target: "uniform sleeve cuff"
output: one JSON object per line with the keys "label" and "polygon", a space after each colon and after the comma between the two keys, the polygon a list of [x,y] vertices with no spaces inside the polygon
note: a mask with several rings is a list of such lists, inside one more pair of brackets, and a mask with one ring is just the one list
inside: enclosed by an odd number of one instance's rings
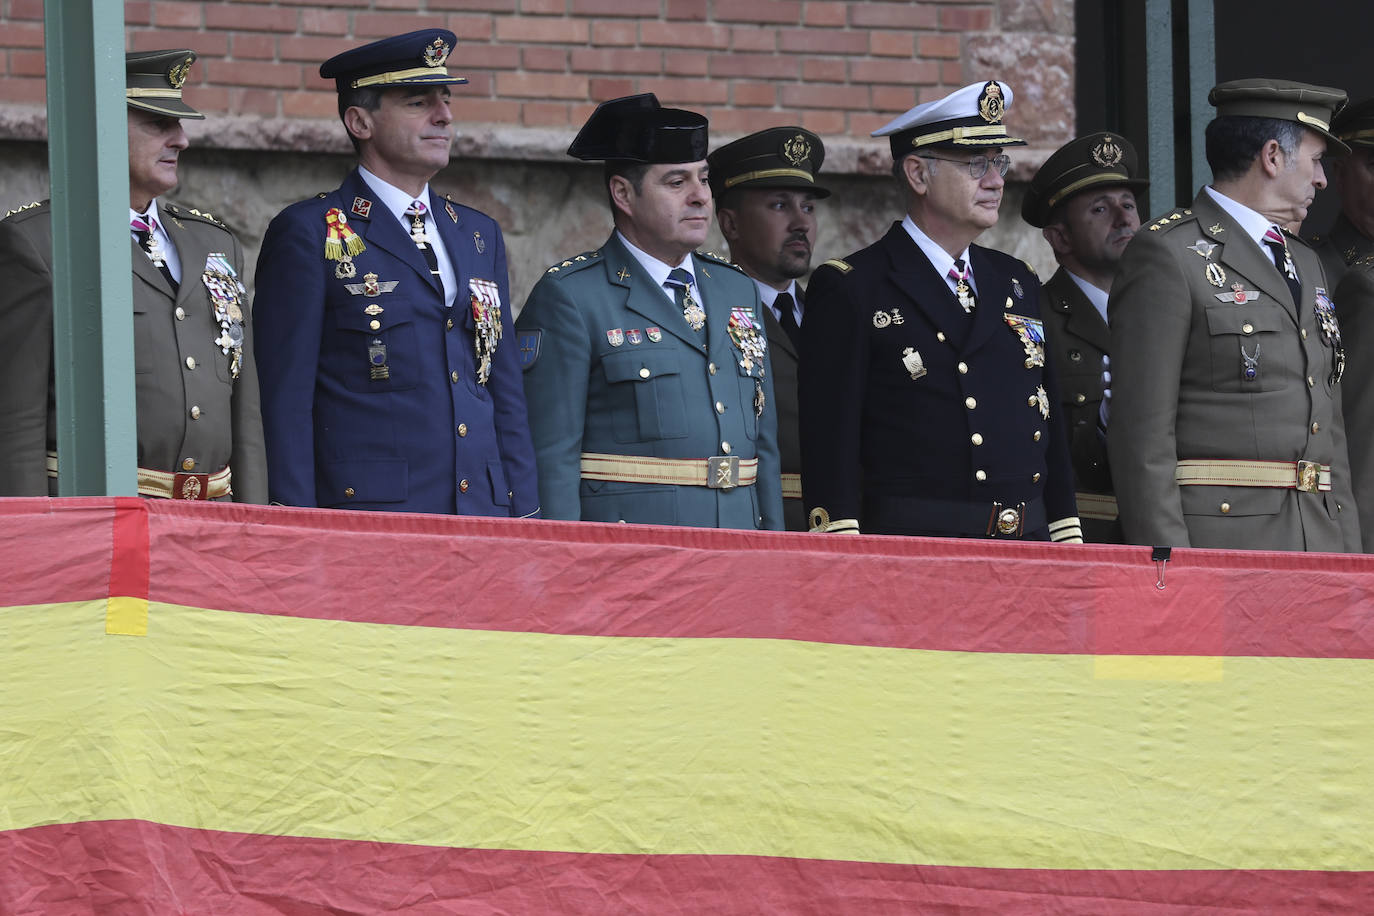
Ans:
{"label": "uniform sleeve cuff", "polygon": [[822,507],[818,507],[811,510],[809,516],[811,533],[833,533],[860,534],[857,519],[852,518],[840,519],[832,521],[827,510]]}
{"label": "uniform sleeve cuff", "polygon": [[1049,532],[1051,541],[1057,543],[1083,543],[1083,535],[1080,521],[1078,517],[1069,517],[1049,523]]}

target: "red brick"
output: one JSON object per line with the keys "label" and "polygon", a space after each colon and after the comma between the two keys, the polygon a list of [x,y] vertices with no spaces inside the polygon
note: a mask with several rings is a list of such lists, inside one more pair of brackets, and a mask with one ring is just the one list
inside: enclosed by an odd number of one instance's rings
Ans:
{"label": "red brick", "polygon": [[231,55],[237,59],[259,59],[274,60],[277,55],[277,40],[273,35],[236,33],[231,36]]}
{"label": "red brick", "polygon": [[0,100],[7,102],[40,104],[46,102],[46,86],[44,80],[33,78],[11,78],[0,81]]}
{"label": "red brick", "polygon": [[708,7],[707,0],[667,0],[667,8],[666,19],[671,20],[687,20],[698,21],[705,20],[708,16]]}
{"label": "red brick", "polygon": [[[584,124],[590,117],[597,105],[592,103],[577,104],[575,103],[570,106],[570,120],[572,124],[579,125]],[[607,98],[616,98],[630,93],[618,93],[617,95],[610,96]]]}
{"label": "red brick", "polygon": [[665,75],[678,76],[706,76],[708,71],[708,58],[705,53],[693,51],[669,51],[664,53],[662,71]]}
{"label": "red brick", "polygon": [[[8,13],[8,17],[13,20],[42,20],[44,16],[43,0],[10,0]],[[126,22],[128,17],[126,9]]]}
{"label": "red brick", "polygon": [[890,112],[894,114],[906,111],[918,102],[918,95],[916,87],[910,86],[873,86],[871,90],[872,106],[874,110],[881,112]]}
{"label": "red brick", "polygon": [[564,76],[554,79],[546,74],[529,74],[514,72],[497,72],[496,77],[496,93],[497,97],[533,98],[585,99],[587,95],[588,83],[587,78],[574,75]]}
{"label": "red brick", "polygon": [[782,107],[796,109],[822,109],[829,108],[863,110],[869,107],[869,94],[868,87],[860,86],[797,84],[787,84],[779,87],[781,103]]}
{"label": "red brick", "polygon": [[935,29],[937,22],[937,10],[934,5],[922,3],[897,3],[877,2],[851,4],[849,11],[849,25],[857,27]]}
{"label": "red brick", "polygon": [[632,46],[638,41],[638,29],[636,23],[611,21],[593,21],[591,25],[591,44],[595,46]]}
{"label": "red brick", "polygon": [[534,71],[553,71],[562,72],[568,70],[568,53],[567,49],[544,47],[530,47],[523,50],[521,54],[521,64],[523,69]]}
{"label": "red brick", "polygon": [[206,62],[206,78],[209,83],[218,85],[263,87],[285,89],[296,89],[302,86],[302,67],[297,64],[258,62],[241,62],[212,59]]}
{"label": "red brick", "polygon": [[360,40],[374,39],[426,28],[442,28],[447,26],[446,18],[441,15],[410,15],[395,13],[357,13],[354,19],[353,36]]}
{"label": "red brick", "polygon": [[970,9],[951,7],[945,7],[940,10],[940,28],[955,31],[986,31],[992,27],[992,9],[982,7]]}
{"label": "red brick", "polygon": [[581,20],[562,18],[504,18],[496,20],[496,37],[497,41],[522,42],[536,42],[570,44],[582,44],[587,42],[589,35],[588,22]]}
{"label": "red brick", "polygon": [[801,58],[797,55],[729,54],[711,54],[710,68],[712,76],[718,78],[740,77],[786,79],[795,79],[799,77]]}
{"label": "red brick", "polygon": [[581,16],[642,17],[658,17],[661,12],[660,0],[570,0],[573,14]]}
{"label": "red brick", "polygon": [[42,23],[10,22],[0,26],[0,47],[17,47],[40,48],[44,46],[44,35]]}
{"label": "red brick", "polygon": [[744,26],[731,28],[731,50],[738,52],[775,52],[777,48],[777,32],[773,28]]}
{"label": "red brick", "polygon": [[640,81],[640,92],[654,92],[666,107],[674,107],[684,105],[715,104],[723,104],[727,103],[728,89],[726,83],[718,80],[702,80],[667,78],[645,79]]}
{"label": "red brick", "polygon": [[337,117],[336,95],[332,93],[296,91],[283,93],[281,97],[282,116],[292,118],[331,119]]}
{"label": "red brick", "polygon": [[[211,58],[221,58],[227,56],[229,33],[224,31],[138,30],[129,33],[127,41],[129,50],[139,51],[181,47],[186,48],[194,48],[202,61]],[[13,46],[13,42],[3,40],[3,30],[0,30],[0,45],[9,45]]]}
{"label": "red brick", "polygon": [[329,37],[295,36],[283,36],[278,41],[280,59],[284,61],[300,61],[317,65],[352,46],[352,42],[342,39]]}
{"label": "red brick", "polygon": [[869,44],[868,35],[861,31],[850,31],[807,29],[784,29],[779,32],[780,50],[788,52],[822,53],[856,55],[863,55],[868,52]]}
{"label": "red brick", "polygon": [[295,0],[295,4],[302,7],[311,6],[348,7],[361,8],[367,6],[370,0]]}
{"label": "red brick", "polygon": [[846,14],[849,4],[838,2],[817,2],[817,0],[809,0],[805,3],[803,21],[805,25],[815,27],[843,27],[846,22]]}
{"label": "red brick", "polygon": [[941,62],[941,82],[946,85],[957,86],[964,85],[966,81],[963,76],[963,69],[961,61],[957,60]]}
{"label": "red brick", "polygon": [[457,84],[452,86],[451,90],[454,97],[467,96],[482,98],[490,97],[493,93],[493,77],[491,73],[465,71],[456,74],[468,79],[467,84]]}
{"label": "red brick", "polygon": [[[151,24],[151,3],[144,0],[126,0],[124,16],[126,26],[146,26]],[[41,18],[41,2],[39,3],[40,14],[37,18]]]}
{"label": "red brick", "polygon": [[519,105],[510,102],[485,99],[470,99],[452,107],[455,121],[460,124],[491,123],[518,123]]}
{"label": "red brick", "polygon": [[[466,44],[474,42],[489,42],[493,35],[492,17],[483,15],[459,14],[448,15],[447,28],[456,34],[460,50]],[[462,50],[457,53],[461,59]]]}
{"label": "red brick", "polygon": [[615,75],[643,73],[656,75],[661,73],[663,68],[661,52],[654,50],[616,50],[593,48],[573,48],[571,55],[571,70],[576,73],[605,73]]}
{"label": "red brick", "polygon": [[723,22],[750,22],[792,24],[799,24],[801,20],[801,3],[796,0],[747,0],[747,2],[726,2],[715,6],[715,20]]}
{"label": "red brick", "polygon": [[803,61],[803,79],[809,82],[843,82],[847,80],[847,68],[845,60],[841,58],[805,57]]}
{"label": "red brick", "polygon": [[299,22],[298,10],[292,8],[254,7],[248,11],[243,5],[232,3],[202,4],[205,17],[205,27],[209,30],[223,29],[228,30],[293,32],[297,30]]}
{"label": "red brick", "polygon": [[346,35],[349,30],[349,19],[347,13],[331,10],[306,9],[301,11],[301,30],[307,34]]}
{"label": "red brick", "polygon": [[768,107],[773,107],[777,101],[776,87],[771,83],[763,82],[750,82],[736,81],[732,87],[733,104],[737,106]]}
{"label": "red brick", "polygon": [[856,59],[850,61],[850,80],[855,83],[880,83],[904,85],[934,83],[938,81],[939,73],[938,62],[917,59],[907,60],[873,60]]}
{"label": "red brick", "polygon": [[187,102],[197,109],[203,112],[227,112],[229,108],[229,101],[230,89],[226,87],[197,87],[188,91],[184,91],[184,96]]}
{"label": "red brick", "polygon": [[848,133],[846,113],[841,111],[804,111],[801,118],[801,126],[818,134],[825,135],[843,135]]}
{"label": "red brick", "polygon": [[520,0],[519,5],[520,12],[524,14],[545,15],[562,15],[567,13],[567,0]]}
{"label": "red brick", "polygon": [[893,31],[873,30],[869,35],[870,54],[881,56],[892,56],[910,58],[913,54],[913,37],[910,33],[901,31]]}
{"label": "red brick", "polygon": [[188,28],[199,28],[203,26],[204,20],[201,3],[171,2],[157,2],[152,5],[154,23],[159,27]]}
{"label": "red brick", "polygon": [[513,12],[516,8],[516,0],[428,0],[429,8],[435,10],[463,10],[501,12]]}
{"label": "red brick", "polygon": [[373,0],[374,7],[378,9],[388,8],[397,9],[413,9],[415,5],[413,0]]}
{"label": "red brick", "polygon": [[527,102],[521,105],[521,123],[527,126],[542,126],[561,127],[570,125],[569,114],[569,108],[567,104],[541,102]]}
{"label": "red brick", "polygon": [[229,112],[237,114],[247,114],[268,117],[275,117],[278,112],[277,100],[279,95],[274,91],[263,89],[251,89],[235,88],[230,90],[230,105]]}
{"label": "red brick", "polygon": [[710,25],[641,21],[640,26],[640,41],[645,46],[665,46],[677,48],[723,49],[728,46],[729,32],[726,27]]}
{"label": "red brick", "polygon": [[917,39],[917,56],[924,58],[934,58],[957,59],[961,52],[961,41],[959,35],[919,35]]}
{"label": "red brick", "polygon": [[46,60],[44,51],[30,50],[10,50],[8,54],[8,72],[9,76],[44,78],[46,73]]}
{"label": "red brick", "polygon": [[760,115],[757,110],[742,110],[726,108],[714,108],[709,111],[710,128],[713,138],[722,136],[747,134],[759,129],[757,121]]}
{"label": "red brick", "polygon": [[465,46],[460,44],[458,53],[450,58],[450,70],[461,75],[468,75],[470,71],[478,69],[488,70],[515,69],[519,68],[519,48],[514,45],[481,45]]}
{"label": "red brick", "polygon": [[633,80],[625,79],[601,78],[594,78],[590,80],[589,91],[590,98],[597,101],[622,97],[635,93]]}
{"label": "red brick", "polygon": [[849,113],[847,133],[855,137],[866,137],[890,121],[892,117],[886,113],[858,112]]}

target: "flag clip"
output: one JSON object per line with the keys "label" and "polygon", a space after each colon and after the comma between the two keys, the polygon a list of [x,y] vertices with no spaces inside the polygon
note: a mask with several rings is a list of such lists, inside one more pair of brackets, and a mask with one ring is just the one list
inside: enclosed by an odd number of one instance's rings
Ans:
{"label": "flag clip", "polygon": [[1152,558],[1156,566],[1157,574],[1157,580],[1154,586],[1160,590],[1164,590],[1166,586],[1164,577],[1165,567],[1171,555],[1171,547],[1153,547]]}

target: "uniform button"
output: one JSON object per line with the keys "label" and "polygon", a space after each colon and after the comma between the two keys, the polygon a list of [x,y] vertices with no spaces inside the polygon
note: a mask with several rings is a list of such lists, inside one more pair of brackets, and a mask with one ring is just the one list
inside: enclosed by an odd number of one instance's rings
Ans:
{"label": "uniform button", "polygon": [[1076,362],[1080,362],[1082,359],[1082,355],[1081,351],[1075,349],[1070,351],[1069,356],[1070,360]]}
{"label": "uniform button", "polygon": [[957,371],[961,374],[967,374],[968,370],[967,364],[961,361],[956,365]]}
{"label": "uniform button", "polygon": [[380,329],[380,320],[374,319],[369,322],[370,329],[375,331]]}
{"label": "uniform button", "polygon": [[1309,388],[1314,387],[1315,384],[1313,376],[1308,376],[1306,380]]}
{"label": "uniform button", "polygon": [[194,459],[188,457],[183,460],[181,464],[183,471],[190,471],[194,470],[196,463]]}
{"label": "uniform button", "polygon": [[1079,392],[1075,397],[1075,402],[1080,405],[1085,403],[1087,399],[1085,394]]}
{"label": "uniform button", "polygon": [[191,419],[195,420],[199,419],[201,415],[201,411],[198,405],[193,405],[189,411]]}
{"label": "uniform button", "polygon": [[937,331],[937,340],[943,343],[946,339],[946,337],[942,331]]}
{"label": "uniform button", "polygon": [[627,524],[626,520],[622,519],[618,519],[618,523],[623,524]]}
{"label": "uniform button", "polygon": [[1041,438],[1041,431],[1037,430],[1033,434],[1033,441],[1039,442]]}
{"label": "uniform button", "polygon": [[1028,397],[1028,406],[1034,407],[1038,405],[1038,399],[1036,395],[1032,395]]}
{"label": "uniform button", "polygon": [[185,362],[188,369],[194,370],[196,367],[196,361],[194,357],[187,357]]}
{"label": "uniform button", "polygon": [[459,490],[464,493],[468,490],[470,485],[468,479],[461,479],[459,485]]}
{"label": "uniform button", "polygon": [[454,324],[451,318],[446,321],[446,330],[452,330]]}
{"label": "uniform button", "polygon": [[974,433],[971,437],[971,441],[974,446],[979,446],[983,444],[983,436],[979,433]]}
{"label": "uniform button", "polygon": [[1318,433],[1320,429],[1319,423],[1315,422],[1311,424],[1311,432],[1314,434]]}
{"label": "uniform button", "polygon": [[184,308],[178,306],[175,310],[175,315],[177,321],[184,320],[186,313]]}
{"label": "uniform button", "polygon": [[1304,328],[1300,330],[1300,335],[1303,340],[1306,340],[1308,336],[1307,330]]}
{"label": "uniform button", "polygon": [[465,437],[468,432],[468,426],[464,423],[460,423],[457,428],[457,432],[460,437]]}
{"label": "uniform button", "polygon": [[651,374],[651,370],[646,367],[639,370],[640,377],[645,379],[649,378]]}
{"label": "uniform button", "polygon": [[1253,333],[1254,328],[1252,324],[1247,322],[1242,325],[1242,330],[1246,335]]}
{"label": "uniform button", "polygon": [[452,371],[450,375],[452,383],[457,383],[459,380],[459,373],[456,371]]}
{"label": "uniform button", "polygon": [[713,362],[708,364],[708,371],[710,375],[715,375],[717,371],[717,366]]}
{"label": "uniform button", "polygon": [[717,413],[722,415],[725,411],[725,406],[722,402],[718,401],[714,405]]}
{"label": "uniform button", "polygon": [[1231,505],[1227,502],[1222,502],[1219,506],[1220,513],[1227,514],[1231,511]]}
{"label": "uniform button", "polygon": [[731,451],[731,444],[727,441],[722,441],[722,452],[728,455]]}
{"label": "uniform button", "polygon": [[980,469],[975,472],[975,479],[980,482],[986,481],[987,477],[986,472]]}
{"label": "uniform button", "polygon": [[976,399],[970,396],[965,399],[965,404],[966,408],[971,410],[976,408],[977,404]]}
{"label": "uniform button", "polygon": [[347,487],[344,491],[345,496],[350,498],[355,495],[355,489],[351,487]]}
{"label": "uniform button", "polygon": [[1037,483],[1039,482],[1041,475],[1039,472],[1035,472],[1032,476],[1032,482]]}

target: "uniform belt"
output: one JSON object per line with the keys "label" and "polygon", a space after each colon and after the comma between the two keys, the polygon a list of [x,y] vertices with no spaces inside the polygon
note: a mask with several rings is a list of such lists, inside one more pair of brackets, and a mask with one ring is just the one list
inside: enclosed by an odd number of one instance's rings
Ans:
{"label": "uniform belt", "polygon": [[1178,461],[1175,477],[1178,485],[1209,485],[1274,488],[1290,488],[1312,493],[1331,491],[1331,466],[1305,460],[1289,461],[1210,459],[1190,459]]}
{"label": "uniform belt", "polygon": [[786,499],[802,499],[801,475],[798,473],[782,473],[781,478],[782,496]]}
{"label": "uniform belt", "polygon": [[631,483],[700,486],[716,489],[731,489],[738,486],[750,486],[756,482],[758,461],[754,458],[741,460],[738,456],[720,456],[698,459],[673,459],[593,453],[581,453],[581,477],[585,479]]}
{"label": "uniform belt", "polygon": [[[139,467],[137,475],[137,491],[140,496],[148,497],[199,500],[217,499],[231,495],[231,468],[227,466],[212,474],[200,474],[160,471]],[[56,478],[58,474],[57,456],[49,451],[46,460],[48,477]]]}
{"label": "uniform belt", "polygon": [[1043,500],[1037,498],[1025,503],[975,503],[896,496],[883,496],[874,511],[865,513],[864,528],[894,528],[948,532],[967,536],[1022,537],[1028,531],[1037,531],[1048,526]]}
{"label": "uniform belt", "polygon": [[1116,498],[1112,495],[1082,492],[1077,492],[1075,496],[1079,517],[1105,521],[1115,521],[1118,517],[1118,506]]}

